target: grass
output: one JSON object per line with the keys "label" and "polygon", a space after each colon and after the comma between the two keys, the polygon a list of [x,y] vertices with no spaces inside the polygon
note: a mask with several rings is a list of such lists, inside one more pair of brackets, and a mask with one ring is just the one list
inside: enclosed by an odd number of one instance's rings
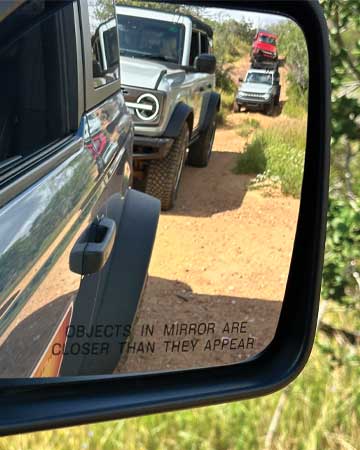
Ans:
{"label": "grass", "polygon": [[283,119],[276,122],[276,125],[255,132],[252,141],[246,145],[245,151],[238,156],[234,170],[235,173],[244,174],[263,174],[267,178],[278,179],[281,184],[281,189],[283,193],[297,197],[300,195],[303,173],[303,169],[306,140],[306,119],[298,120]]}
{"label": "grass", "polygon": [[294,118],[302,118],[307,112],[307,108],[299,102],[289,99],[285,104],[283,108],[283,113],[289,117]]}
{"label": "grass", "polygon": [[250,136],[259,125],[259,121],[256,121],[258,120],[251,118],[253,119],[245,119],[239,126],[236,131],[240,136],[246,138]]}
{"label": "grass", "polygon": [[[264,438],[280,394],[276,393],[266,397],[229,404],[166,414],[156,415],[138,418],[3,438],[0,441],[0,450],[66,450],[70,449],[97,450],[160,450],[263,450]],[[360,355],[359,349],[327,337],[319,331],[315,346],[309,362],[302,374],[291,386],[279,426],[275,434],[272,450],[356,450],[360,441]],[[347,311],[342,307],[331,303],[324,317],[326,323],[352,330],[360,329],[360,312]],[[327,346],[333,350],[327,351]]]}
{"label": "grass", "polygon": [[217,122],[219,126],[221,126],[225,125],[227,115],[232,111],[234,102],[235,96],[234,92],[226,92],[222,90],[218,90],[221,96],[221,107],[219,113],[218,111]]}
{"label": "grass", "polygon": [[286,115],[291,118],[296,118],[301,119],[307,114],[308,108],[307,93],[303,93],[293,86],[289,85],[286,92],[288,97],[287,101],[286,101],[282,112]]}

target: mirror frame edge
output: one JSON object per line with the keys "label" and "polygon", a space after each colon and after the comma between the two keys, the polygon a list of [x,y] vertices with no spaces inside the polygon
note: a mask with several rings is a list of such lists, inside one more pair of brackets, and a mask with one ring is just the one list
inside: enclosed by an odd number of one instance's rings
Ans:
{"label": "mirror frame edge", "polygon": [[[284,387],[299,375],[308,360],[315,336],[318,311],[325,241],[330,149],[330,61],[327,25],[320,5],[313,0],[295,0],[289,3],[278,0],[237,0],[221,2],[216,0],[190,1],[166,0],[170,3],[186,3],[199,6],[229,8],[285,15],[296,22],[302,28],[308,45],[309,61],[309,100],[307,141],[303,185],[297,229],[286,292],[278,326],[274,339],[268,347],[253,359],[234,365],[160,373],[150,373],[135,375],[80,377],[63,380],[56,379],[32,380],[0,380],[1,397],[4,407],[0,416],[0,435],[6,435],[136,416],[252,398],[271,393]],[[162,387],[157,390],[153,387],[157,385]],[[317,61],[315,67],[310,61]]]}

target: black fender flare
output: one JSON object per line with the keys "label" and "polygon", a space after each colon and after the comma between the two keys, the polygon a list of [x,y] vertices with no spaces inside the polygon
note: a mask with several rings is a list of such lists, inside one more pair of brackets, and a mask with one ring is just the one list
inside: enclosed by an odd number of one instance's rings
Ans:
{"label": "black fender flare", "polygon": [[215,92],[212,92],[204,95],[203,106],[200,118],[199,129],[200,134],[207,130],[210,125],[214,115],[220,110],[221,104],[221,97],[219,93]]}
{"label": "black fender flare", "polygon": [[176,139],[178,136],[182,128],[186,121],[189,123],[189,131],[191,137],[193,126],[193,120],[194,116],[193,109],[188,105],[182,102],[181,102],[176,105],[169,122],[164,133],[162,137]]}
{"label": "black fender flare", "polygon": [[[74,344],[107,345],[107,350],[98,354],[74,355],[69,355],[65,353],[61,369],[61,376],[111,375],[121,359],[123,347],[119,344],[126,341],[135,318],[137,310],[145,285],[160,213],[160,200],[143,193],[129,189],[124,199],[116,193],[108,201],[105,215],[115,221],[117,225],[117,231],[114,246],[109,260],[99,273],[86,276],[82,278],[80,288],[74,304],[73,317],[71,323],[73,329],[82,326],[89,331],[99,325],[102,331],[108,330],[108,334],[101,333],[97,336],[93,334],[86,337],[76,335],[67,337],[66,349]],[[94,305],[88,300],[92,298],[93,292],[97,292]],[[114,332],[115,328],[120,332]]]}

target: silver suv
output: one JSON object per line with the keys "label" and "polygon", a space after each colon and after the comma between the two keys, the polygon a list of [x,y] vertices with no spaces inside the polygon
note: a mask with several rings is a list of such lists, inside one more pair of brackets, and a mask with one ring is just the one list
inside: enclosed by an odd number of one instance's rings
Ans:
{"label": "silver suv", "polygon": [[135,128],[134,155],[134,166],[135,186],[161,199],[163,210],[168,210],[174,205],[185,160],[191,165],[199,167],[207,166],[211,153],[216,127],[216,116],[220,106],[220,96],[215,91],[215,76],[216,60],[212,53],[212,29],[206,24],[194,17],[145,8],[116,6],[120,42],[121,82],[126,103],[133,117]]}
{"label": "silver suv", "polygon": [[278,70],[258,69],[250,69],[247,73],[245,80],[240,79],[241,84],[237,92],[234,104],[234,112],[240,112],[241,108],[243,107],[247,109],[259,109],[272,116],[275,106],[279,105],[280,93],[281,89],[280,82],[280,75]]}

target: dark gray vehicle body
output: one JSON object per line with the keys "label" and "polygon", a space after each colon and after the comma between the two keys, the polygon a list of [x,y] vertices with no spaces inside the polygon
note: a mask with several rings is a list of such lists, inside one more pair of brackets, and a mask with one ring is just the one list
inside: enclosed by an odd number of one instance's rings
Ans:
{"label": "dark gray vehicle body", "polygon": [[[0,56],[8,65],[9,78],[1,77],[2,103],[0,119],[0,128],[6,135],[0,135],[0,377],[58,376],[60,368],[63,375],[112,373],[121,355],[108,349],[99,359],[100,345],[77,346],[78,366],[73,366],[73,353],[66,354],[71,341],[66,328],[75,324],[87,327],[106,324],[110,317],[121,326],[131,325],[146,277],[159,211],[159,202],[151,197],[129,190],[132,174],[133,123],[120,89],[119,63],[108,69],[105,80],[96,80],[93,70],[88,6],[86,1],[47,2],[38,10],[15,9],[19,2],[8,9],[0,22],[0,36],[9,48],[0,46]],[[102,267],[92,274],[76,273],[70,269],[71,253],[81,235],[91,244],[92,236],[104,216],[116,224],[112,244]],[[66,111],[68,126],[60,139],[48,139],[50,124],[56,136],[60,123],[52,117],[52,106],[57,100],[57,81],[64,89],[68,102],[55,104],[56,109]],[[54,43],[63,71],[57,78],[47,65],[50,54],[55,58],[50,42]],[[140,225],[143,232],[134,257],[130,245],[133,232],[138,232]],[[39,47],[40,59],[32,64],[25,54],[33,56],[32,49]],[[16,130],[6,128],[10,113],[16,115]],[[20,83],[17,75],[25,72],[27,81]],[[46,145],[40,139],[45,123],[47,128],[44,133]],[[129,243],[119,249],[120,241],[124,238]],[[15,105],[13,112],[4,104]]]}

